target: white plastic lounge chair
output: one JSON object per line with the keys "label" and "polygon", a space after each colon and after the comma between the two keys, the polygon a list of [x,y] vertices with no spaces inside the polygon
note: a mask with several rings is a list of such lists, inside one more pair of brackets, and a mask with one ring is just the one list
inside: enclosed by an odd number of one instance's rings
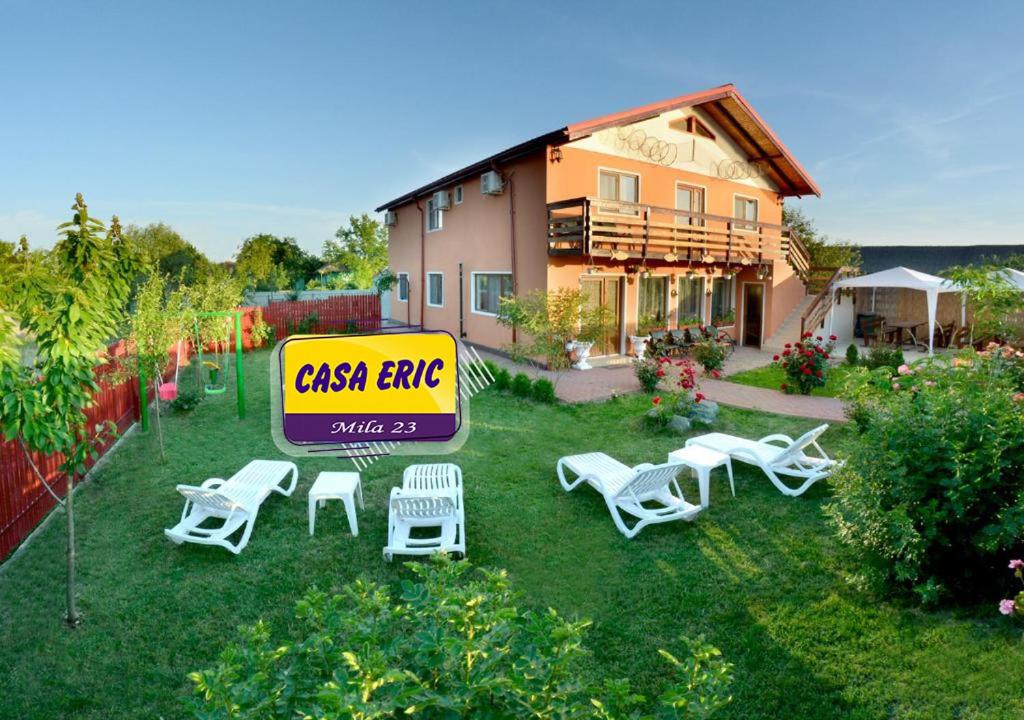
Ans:
{"label": "white plastic lounge chair", "polygon": [[[389,503],[389,523],[388,543],[382,552],[389,562],[395,554],[412,555],[424,555],[439,552],[458,553],[464,557],[466,551],[462,475],[460,467],[450,463],[410,465],[403,473],[403,488],[392,488]],[[412,537],[413,528],[437,528],[437,534],[426,537]]]}
{"label": "white plastic lounge chair", "polygon": [[[285,461],[253,460],[226,481],[218,478],[209,479],[200,486],[178,485],[177,489],[186,499],[180,522],[172,528],[165,529],[165,535],[178,545],[184,542],[221,546],[237,554],[247,545],[260,506],[272,491],[289,497],[294,490],[299,476],[296,464]],[[244,529],[238,543],[232,543],[228,538],[244,525]],[[204,522],[212,518],[220,519],[221,523],[213,527],[200,527]],[[282,485],[291,474],[287,487]]]}
{"label": "white plastic lounge chair", "polygon": [[[686,441],[686,446],[698,445],[710,448],[726,454],[737,460],[760,467],[779,490],[787,496],[799,496],[818,480],[828,477],[838,464],[826,454],[819,444],[818,439],[827,430],[828,425],[824,424],[806,433],[795,440],[783,434],[771,434],[756,441],[721,433],[711,433],[691,438]],[[803,483],[799,487],[791,488],[780,479],[780,475],[802,479]],[[819,456],[806,455],[807,448],[814,448]]]}
{"label": "white plastic lounge chair", "polygon": [[[603,495],[617,529],[628,538],[632,538],[648,524],[679,520],[692,520],[703,508],[685,501],[676,479],[683,466],[676,463],[656,465],[645,463],[632,468],[603,453],[596,452],[564,457],[558,460],[556,470],[562,487],[569,493],[582,482],[587,482]],[[631,529],[626,524],[623,511],[639,519]],[[570,482],[565,475],[566,468],[578,477]],[[645,503],[657,505],[650,508]]]}

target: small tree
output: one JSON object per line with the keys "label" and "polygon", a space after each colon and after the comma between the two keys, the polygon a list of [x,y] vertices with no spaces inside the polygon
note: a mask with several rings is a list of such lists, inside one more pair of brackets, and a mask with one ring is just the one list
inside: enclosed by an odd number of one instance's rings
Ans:
{"label": "small tree", "polygon": [[388,257],[388,231],[382,224],[365,213],[359,216],[349,216],[349,227],[340,227],[335,234],[335,239],[325,241],[322,254],[325,262],[332,264],[342,270],[348,284],[360,289],[369,289],[373,287],[375,278],[387,267]]}
{"label": "small tree", "polygon": [[811,267],[829,268],[852,267],[861,267],[862,257],[859,247],[846,241],[836,240],[820,233],[813,220],[798,208],[783,207],[783,224],[795,232],[807,250],[810,257]]}
{"label": "small tree", "polygon": [[1024,293],[1007,279],[998,266],[976,266],[954,267],[947,272],[950,279],[961,286],[971,308],[973,320],[972,341],[986,341],[996,339],[1015,339],[1020,333],[1020,327],[1014,323],[1019,321],[1019,314],[1024,311]]}
{"label": "small tree", "polygon": [[505,326],[514,328],[523,335],[506,348],[515,360],[541,358],[545,360],[549,369],[558,373],[568,368],[571,362],[566,350],[567,343],[576,340],[583,342],[594,342],[603,336],[609,324],[609,314],[606,307],[589,307],[587,296],[579,289],[563,288],[549,291],[535,290],[521,296],[501,298],[497,321]]}
{"label": "small tree", "polygon": [[[31,464],[31,451],[63,454],[64,460],[60,468],[67,480],[67,493],[62,502],[67,521],[67,623],[75,627],[80,621],[75,595],[75,560],[74,486],[86,469],[87,459],[96,457],[96,444],[113,432],[112,423],[105,427],[89,428],[86,413],[98,388],[94,370],[104,362],[105,343],[115,336],[122,321],[136,265],[121,237],[118,219],[114,216],[108,233],[101,222],[91,217],[81,194],[76,195],[73,219],[57,228],[61,237],[42,262],[23,252],[11,293],[13,312],[37,348],[33,366],[10,362],[10,321],[5,321],[0,328],[0,341],[8,337],[0,379],[3,411],[0,415],[0,433],[18,443]],[[39,479],[49,489],[44,477],[36,470]]]}
{"label": "small tree", "polygon": [[[217,269],[190,290],[186,296],[186,303],[195,316],[198,327],[199,341],[203,346],[213,345],[218,355],[226,354],[228,344],[232,336],[233,326],[225,317],[216,317],[202,316],[203,313],[225,312],[237,308],[241,302],[243,293],[240,279],[229,276],[224,269]],[[197,366],[197,375],[201,387],[201,367]],[[218,367],[221,372],[226,368]]]}

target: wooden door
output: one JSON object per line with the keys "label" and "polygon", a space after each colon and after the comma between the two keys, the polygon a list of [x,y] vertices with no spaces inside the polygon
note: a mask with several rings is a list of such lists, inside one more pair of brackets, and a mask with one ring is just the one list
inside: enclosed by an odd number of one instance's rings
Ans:
{"label": "wooden door", "polygon": [[764,285],[759,283],[745,283],[743,287],[743,325],[742,344],[747,346],[760,347],[762,342]]}
{"label": "wooden door", "polygon": [[617,354],[621,352],[620,341],[622,322],[621,292],[622,284],[621,277],[586,277],[581,279],[581,288],[587,300],[588,308],[604,307],[611,322],[604,336],[596,341],[591,351],[592,356]]}

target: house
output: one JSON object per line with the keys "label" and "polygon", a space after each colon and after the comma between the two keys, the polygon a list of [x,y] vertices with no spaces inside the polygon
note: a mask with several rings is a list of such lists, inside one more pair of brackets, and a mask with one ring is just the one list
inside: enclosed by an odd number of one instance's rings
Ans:
{"label": "house", "polygon": [[593,356],[630,353],[630,336],[658,329],[711,323],[730,332],[739,343],[759,347],[782,329],[791,330],[808,293],[803,279],[810,266],[805,248],[781,222],[784,198],[821,194],[813,180],[732,84],[569,125],[511,147],[380,205],[389,228],[389,265],[398,277],[392,315],[397,321],[446,331],[473,343],[497,349],[512,340],[512,331],[496,322],[500,296],[542,289],[581,287],[593,303],[607,307],[615,324],[593,350]]}

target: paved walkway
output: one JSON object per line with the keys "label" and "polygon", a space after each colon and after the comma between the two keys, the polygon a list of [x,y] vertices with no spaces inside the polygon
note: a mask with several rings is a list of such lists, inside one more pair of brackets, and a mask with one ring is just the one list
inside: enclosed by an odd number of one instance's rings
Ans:
{"label": "paved walkway", "polygon": [[[773,390],[706,378],[700,378],[700,390],[708,399],[731,406],[780,414],[834,421],[845,421],[842,402],[836,398],[789,395]],[[641,391],[629,362],[597,366],[587,371],[567,370],[558,377],[552,372],[515,363],[508,358],[480,350],[480,356],[514,372],[524,372],[532,377],[543,376],[555,383],[557,396],[563,401],[572,403],[603,400],[614,396]],[[727,375],[771,363],[771,354],[740,347],[730,357],[724,370]]]}

